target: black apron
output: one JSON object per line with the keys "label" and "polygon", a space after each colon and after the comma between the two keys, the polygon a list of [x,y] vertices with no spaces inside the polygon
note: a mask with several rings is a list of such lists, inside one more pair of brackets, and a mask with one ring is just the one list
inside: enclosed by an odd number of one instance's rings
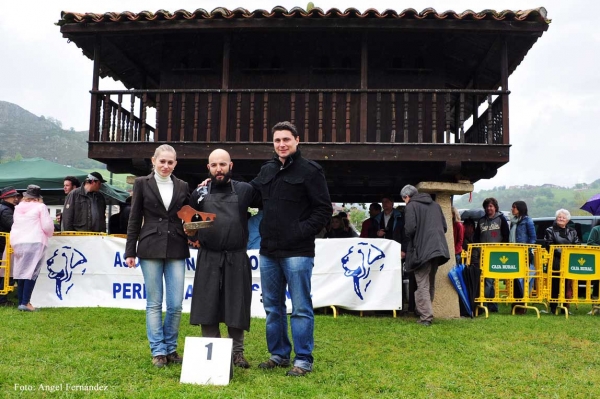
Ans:
{"label": "black apron", "polygon": [[244,229],[242,223],[247,223],[246,219],[241,220],[239,212],[238,197],[231,181],[231,194],[211,194],[212,184],[207,194],[201,202],[201,211],[216,214],[214,226],[204,229],[199,229],[198,234],[201,247],[198,252],[190,315],[190,324],[195,325],[202,324],[213,325],[222,322],[228,326],[243,329],[248,331],[250,326],[251,284],[251,267],[246,248],[247,240],[244,236]]}

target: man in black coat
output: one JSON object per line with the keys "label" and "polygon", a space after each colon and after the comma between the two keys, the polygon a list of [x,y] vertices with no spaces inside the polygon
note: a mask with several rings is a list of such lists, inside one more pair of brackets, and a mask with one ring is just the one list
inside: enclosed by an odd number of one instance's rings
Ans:
{"label": "man in black coat", "polygon": [[291,298],[292,310],[290,320],[295,356],[292,368],[286,374],[292,376],[303,376],[313,369],[314,327],[314,316],[311,297],[311,279],[315,253],[315,237],[329,221],[333,211],[325,177],[321,165],[302,157],[298,147],[300,140],[296,127],[291,122],[279,122],[272,129],[275,157],[263,165],[259,174],[250,184],[261,193],[264,216],[260,226],[261,239],[260,258],[260,267],[263,302],[266,313],[266,334],[270,358],[258,366],[263,369],[289,366],[292,346],[288,334],[286,307],[286,285]]}
{"label": "man in black coat", "polygon": [[[9,234],[13,224],[14,207],[19,203],[19,194],[14,187],[9,186],[3,189],[0,194],[0,232]],[[0,258],[3,254],[5,249],[6,241],[5,237],[0,237]],[[7,295],[0,295],[0,306],[6,306],[10,305],[7,298]],[[0,277],[0,290],[4,284],[4,277]]]}
{"label": "man in black coat", "polygon": [[413,186],[407,184],[401,191],[401,197],[406,202],[405,217],[405,235],[409,241],[406,256],[406,271],[414,271],[417,287],[415,294],[416,310],[420,316],[418,323],[425,326],[430,326],[433,319],[433,313],[432,304],[435,292],[435,277],[439,265],[446,263],[450,259],[446,236],[447,226],[446,221],[440,206],[434,202],[429,194],[421,193]]}

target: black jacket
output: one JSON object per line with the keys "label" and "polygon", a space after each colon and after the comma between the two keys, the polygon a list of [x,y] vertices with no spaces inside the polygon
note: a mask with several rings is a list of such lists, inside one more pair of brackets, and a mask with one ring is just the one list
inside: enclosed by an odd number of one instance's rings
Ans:
{"label": "black jacket", "polygon": [[315,162],[303,158],[298,150],[293,154],[282,164],[277,156],[263,165],[259,174],[251,183],[256,190],[260,191],[263,203],[263,219],[260,226],[261,242],[260,254],[277,258],[301,256],[315,257],[315,237],[327,223],[331,217],[333,211],[326,180],[321,167]]}
{"label": "black jacket", "polygon": [[184,205],[188,204],[189,196],[189,188],[187,183],[170,175],[173,182],[173,196],[168,210],[165,208],[153,173],[147,176],[136,178],[134,185],[132,201],[128,225],[125,257],[137,257],[145,259],[182,259],[190,257],[187,237],[183,230],[182,220],[176,214]]}
{"label": "black jacket", "polygon": [[[12,204],[1,200],[0,207],[0,232],[5,233],[10,233],[11,227],[12,229],[14,210],[15,206]],[[4,236],[0,236],[0,258],[4,250],[6,241]]]}
{"label": "black jacket", "polygon": [[[575,229],[571,227],[560,228],[555,222],[553,226],[546,228],[544,239],[546,249],[549,250],[550,245],[567,245],[582,244]],[[560,270],[560,265],[562,250],[557,248],[554,253],[553,264],[553,270]]]}
{"label": "black jacket", "polygon": [[429,194],[423,193],[418,193],[412,197],[406,206],[405,213],[405,233],[408,243],[405,266],[407,271],[412,271],[418,269],[425,263],[429,261],[434,261],[437,267],[450,259],[448,246],[445,234],[447,230],[447,224],[440,206],[434,202]]}

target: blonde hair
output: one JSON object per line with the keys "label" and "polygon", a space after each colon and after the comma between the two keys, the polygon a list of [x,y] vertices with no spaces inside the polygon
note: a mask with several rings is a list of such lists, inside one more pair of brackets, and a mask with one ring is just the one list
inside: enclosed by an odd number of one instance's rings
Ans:
{"label": "blonde hair", "polygon": [[41,198],[35,198],[23,197],[21,200],[21,202],[43,202],[43,199]]}
{"label": "blonde hair", "polygon": [[174,154],[176,159],[176,153],[175,149],[171,146],[167,144],[163,144],[156,148],[153,158],[157,158],[160,153],[163,152],[170,152]]}
{"label": "blonde hair", "polygon": [[457,208],[453,206],[454,207],[451,207],[452,216],[453,222],[459,222],[461,221],[461,217],[459,212]]}

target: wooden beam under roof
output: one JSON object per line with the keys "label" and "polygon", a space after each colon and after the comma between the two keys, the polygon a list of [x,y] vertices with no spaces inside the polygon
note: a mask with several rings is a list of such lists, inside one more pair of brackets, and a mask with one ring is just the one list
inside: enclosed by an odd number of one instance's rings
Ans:
{"label": "wooden beam under roof", "polygon": [[61,33],[112,33],[133,32],[137,34],[163,31],[199,30],[203,29],[218,30],[261,29],[275,30],[279,29],[290,30],[312,30],[337,28],[363,30],[367,29],[405,31],[453,31],[458,32],[465,31],[494,33],[511,33],[542,32],[547,30],[548,24],[532,21],[487,21],[451,20],[417,20],[395,19],[380,19],[376,18],[364,19],[296,19],[249,18],[228,20],[218,19],[204,19],[164,21],[136,21],[100,23],[69,23],[61,26]]}

